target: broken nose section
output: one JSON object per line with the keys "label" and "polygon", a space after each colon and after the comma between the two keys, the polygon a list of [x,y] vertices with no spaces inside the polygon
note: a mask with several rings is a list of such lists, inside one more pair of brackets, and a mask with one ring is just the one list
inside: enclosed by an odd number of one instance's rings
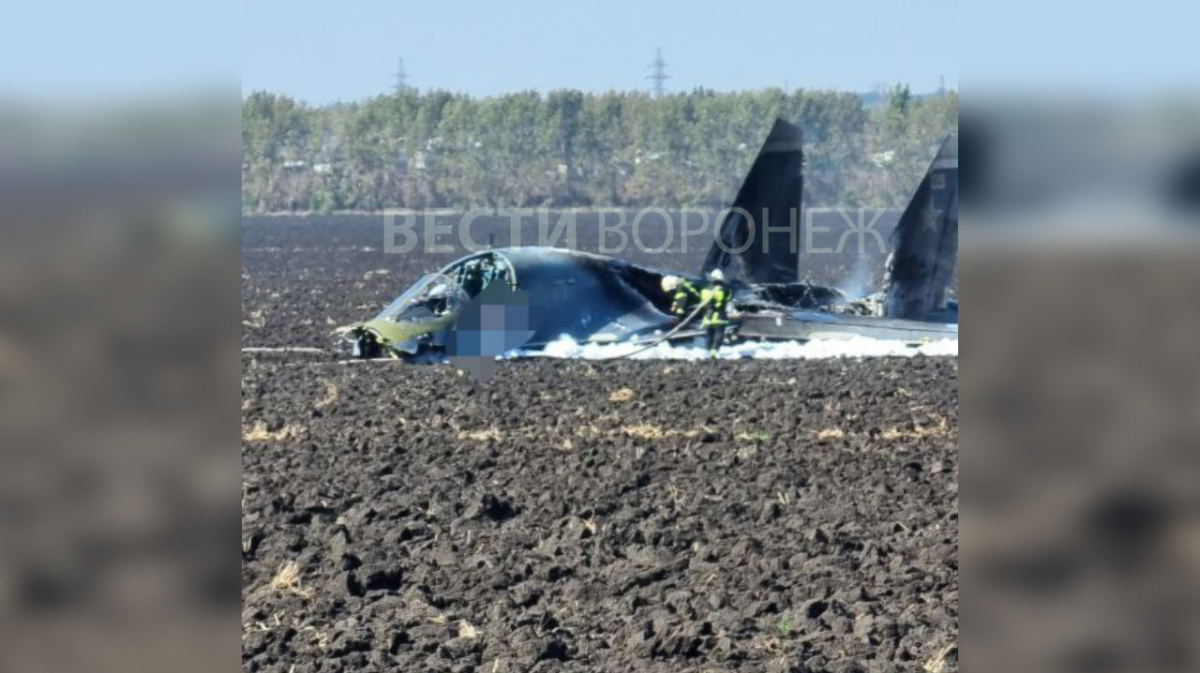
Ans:
{"label": "broken nose section", "polygon": [[375,332],[359,327],[350,332],[350,335],[353,339],[353,357],[361,359],[373,359],[382,357],[383,353],[383,345]]}

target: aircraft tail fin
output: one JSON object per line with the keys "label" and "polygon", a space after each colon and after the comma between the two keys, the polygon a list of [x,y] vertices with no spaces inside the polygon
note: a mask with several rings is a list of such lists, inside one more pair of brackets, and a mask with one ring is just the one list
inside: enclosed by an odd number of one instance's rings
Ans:
{"label": "aircraft tail fin", "polygon": [[798,280],[800,242],[799,228],[803,181],[802,133],[798,127],[777,118],[740,188],[733,204],[719,224],[717,232],[718,239],[711,248],[702,269],[704,275],[715,268],[726,271],[735,255],[740,259],[742,276],[751,283],[790,283]]}
{"label": "aircraft tail fin", "polygon": [[947,291],[952,282],[957,261],[958,241],[958,136],[952,135],[945,139],[918,188],[905,210],[892,236],[893,254],[889,268],[885,291],[884,315],[888,317],[914,320],[937,319],[939,313],[945,315],[947,307]]}

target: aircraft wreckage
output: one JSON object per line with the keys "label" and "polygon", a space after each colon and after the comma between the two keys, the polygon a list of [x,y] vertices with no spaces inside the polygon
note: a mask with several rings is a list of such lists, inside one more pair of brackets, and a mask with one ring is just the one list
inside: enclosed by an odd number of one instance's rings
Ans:
{"label": "aircraft wreckage", "polygon": [[[682,330],[668,310],[672,299],[660,287],[664,274],[679,275],[697,282],[713,269],[721,269],[731,280],[738,323],[736,339],[799,340],[861,336],[916,344],[957,337],[958,303],[948,294],[957,261],[958,211],[958,136],[946,137],[893,233],[893,249],[882,290],[864,299],[851,299],[837,289],[800,282],[797,225],[803,187],[801,133],[794,125],[777,119],[717,232],[718,236],[698,274],[652,269],[605,256],[550,247],[526,247],[489,250],[469,255],[419,280],[375,317],[337,330],[359,358],[408,357],[430,352],[472,357],[535,352],[564,335],[580,343],[626,343],[635,346],[695,338],[700,328]],[[752,239],[756,230],[766,232],[760,241]],[[747,221],[761,213],[762,222]]]}

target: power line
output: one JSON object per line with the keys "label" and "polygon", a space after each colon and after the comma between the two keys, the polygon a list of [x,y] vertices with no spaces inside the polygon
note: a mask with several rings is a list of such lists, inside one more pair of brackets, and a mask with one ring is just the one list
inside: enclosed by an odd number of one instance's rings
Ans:
{"label": "power line", "polygon": [[656,59],[648,67],[652,68],[652,73],[645,78],[654,81],[654,94],[656,98],[662,96],[664,92],[664,84],[665,80],[671,77],[665,73],[666,62],[663,60],[661,47],[656,47]]}
{"label": "power line", "polygon": [[397,70],[394,76],[395,80],[395,90],[397,93],[401,93],[407,89],[407,74],[404,63],[404,59],[400,58],[398,61]]}

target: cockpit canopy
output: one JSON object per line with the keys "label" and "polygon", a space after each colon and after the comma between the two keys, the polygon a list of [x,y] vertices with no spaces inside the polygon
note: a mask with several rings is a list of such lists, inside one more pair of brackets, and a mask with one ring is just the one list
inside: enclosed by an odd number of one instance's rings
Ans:
{"label": "cockpit canopy", "polygon": [[398,322],[416,322],[433,320],[457,311],[467,302],[468,298],[459,285],[451,278],[441,273],[425,275],[382,311],[376,318]]}
{"label": "cockpit canopy", "polygon": [[493,281],[499,280],[515,286],[515,273],[509,260],[497,253],[486,252],[459,260],[438,272],[424,276],[382,311],[375,319],[406,323],[432,321],[458,312],[472,298]]}

